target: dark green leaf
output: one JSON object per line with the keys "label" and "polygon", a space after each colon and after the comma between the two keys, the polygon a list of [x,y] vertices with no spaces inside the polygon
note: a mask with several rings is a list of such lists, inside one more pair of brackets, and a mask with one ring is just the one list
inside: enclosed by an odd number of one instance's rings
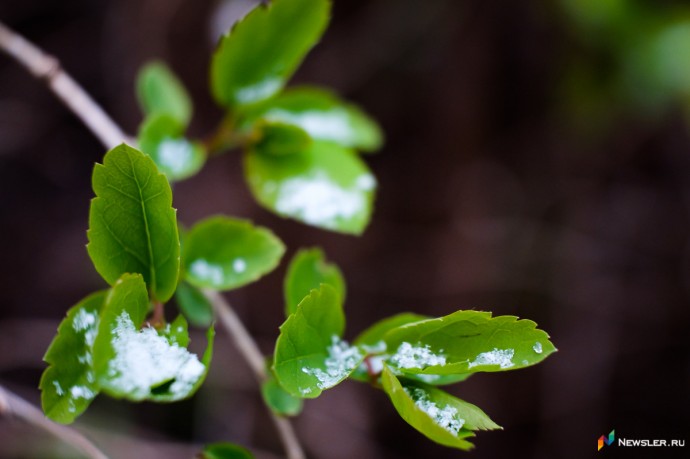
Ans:
{"label": "dark green leaf", "polygon": [[513,316],[502,316],[491,318],[491,313],[474,311],[459,311],[450,315],[436,319],[431,319],[391,330],[383,337],[391,355],[388,360],[392,366],[406,373],[418,373],[444,375],[473,373],[483,371],[500,371],[518,369],[538,363],[556,350],[550,341],[547,333],[536,328],[536,324],[528,320],[519,320]]}
{"label": "dark green leaf", "polygon": [[164,114],[176,119],[183,128],[187,126],[190,120],[192,111],[192,104],[190,98],[182,84],[167,66],[161,62],[154,61],[146,64],[139,72],[136,86],[138,99],[143,112],[147,115],[153,115]]}
{"label": "dark green leaf", "polygon": [[60,324],[58,332],[48,349],[44,359],[50,366],[43,373],[40,383],[42,406],[47,417],[57,422],[69,424],[84,411],[99,392],[92,366],[93,357],[92,348],[98,329],[100,311],[107,295],[107,291],[101,291],[88,296],[68,311],[67,316]]}
{"label": "dark green leaf", "polygon": [[[140,274],[125,274],[113,287],[107,298],[103,309],[96,339],[94,344],[93,359],[96,378],[102,390],[110,395],[137,401],[148,399],[160,401],[171,401],[183,399],[193,394],[206,374],[207,366],[176,343],[189,341],[181,327],[185,329],[186,323],[174,322],[177,328],[173,331],[158,333],[155,329],[148,327],[140,328],[145,319],[149,304],[146,287]],[[209,340],[209,349],[213,346]]]}
{"label": "dark green leaf", "polygon": [[407,382],[403,385],[388,367],[384,367],[381,380],[384,391],[388,394],[393,404],[400,415],[406,422],[430,439],[440,444],[464,450],[469,450],[474,446],[466,439],[473,436],[472,430],[499,428],[482,410],[475,406],[454,397],[438,389],[421,383]]}
{"label": "dark green leaf", "polygon": [[356,345],[371,349],[373,353],[382,353],[386,351],[386,344],[383,339],[388,332],[396,328],[413,323],[429,319],[430,317],[412,313],[401,313],[396,315],[380,320],[362,332],[354,341]]}
{"label": "dark green leaf", "polygon": [[213,57],[211,69],[212,92],[217,102],[222,105],[231,108],[248,105],[269,98],[281,90],[310,50],[319,40],[328,22],[331,3],[327,0],[274,0],[270,5],[257,7],[243,19],[234,25],[230,33],[223,37]]}
{"label": "dark green leaf", "polygon": [[292,396],[286,390],[282,388],[271,371],[269,371],[268,379],[262,383],[261,388],[262,395],[265,403],[275,414],[286,416],[296,416],[302,411],[303,401],[301,398]]}
{"label": "dark green leaf", "polygon": [[206,158],[206,154],[202,145],[196,142],[191,142],[183,137],[184,130],[183,126],[179,121],[167,114],[151,114],[141,126],[138,138],[139,144],[143,152],[151,156],[160,171],[164,173],[171,181],[185,179],[195,174],[202,168]]}
{"label": "dark green leaf", "polygon": [[345,324],[345,320],[340,297],[332,287],[323,283],[319,290],[314,290],[299,305],[295,313],[289,316],[280,328],[280,334],[276,343],[274,366],[274,372],[281,386],[292,395],[305,398],[316,398],[322,391],[338,384],[352,373],[362,361],[363,355],[357,347],[349,345],[341,339]]}
{"label": "dark green leaf", "polygon": [[175,298],[181,311],[189,320],[193,325],[206,327],[210,326],[213,321],[213,312],[212,307],[208,300],[199,289],[191,285],[184,280],[178,284],[177,290],[175,294]]}
{"label": "dark green leaf", "polygon": [[301,128],[293,125],[277,122],[262,122],[256,127],[258,140],[253,147],[256,151],[262,154],[273,155],[288,155],[301,152],[308,148],[311,142],[309,135]]}
{"label": "dark green leaf", "polygon": [[245,156],[245,175],[254,196],[260,204],[279,215],[292,218],[313,226],[340,232],[354,234],[361,234],[369,222],[372,211],[376,180],[367,167],[352,150],[333,144],[314,141],[309,148],[301,153],[284,156],[273,156],[251,152]]}
{"label": "dark green leaf", "polygon": [[179,272],[179,242],[175,211],[172,207],[172,194],[169,184],[164,175],[160,174],[151,158],[124,144],[114,148],[106,154],[103,165],[96,164],[93,174],[93,187],[97,197],[91,201],[87,250],[97,270],[109,284],[113,285],[123,273],[142,273],[152,296],[160,302],[166,302],[175,291]]}
{"label": "dark green leaf", "polygon": [[301,127],[314,140],[328,141],[337,143],[343,146],[365,151],[374,151],[379,149],[383,142],[382,132],[377,123],[359,108],[340,99],[333,93],[321,88],[305,87],[289,89],[275,97],[248,110],[243,119],[244,130],[259,120],[285,123]]}
{"label": "dark green leaf", "polygon": [[345,281],[339,269],[335,264],[327,263],[322,250],[318,248],[304,250],[300,250],[293,258],[289,264],[284,282],[284,291],[286,306],[286,316],[294,313],[298,305],[309,293],[313,289],[318,289],[321,283],[330,284],[339,295],[344,303],[346,291]]}
{"label": "dark green leaf", "polygon": [[254,457],[249,451],[242,447],[231,443],[224,442],[222,443],[216,443],[208,445],[204,448],[200,459],[253,459]]}
{"label": "dark green leaf", "polygon": [[248,221],[219,216],[206,219],[194,226],[187,234],[184,250],[184,265],[186,272],[186,279],[192,284],[199,287],[206,287],[219,290],[230,290],[251,283],[274,269],[278,264],[285,250],[284,245],[273,233],[264,228],[254,226]]}

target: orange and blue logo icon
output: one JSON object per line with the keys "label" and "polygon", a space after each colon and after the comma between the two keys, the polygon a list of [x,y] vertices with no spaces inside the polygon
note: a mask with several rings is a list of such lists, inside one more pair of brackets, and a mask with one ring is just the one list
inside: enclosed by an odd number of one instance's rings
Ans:
{"label": "orange and blue logo icon", "polygon": [[614,443],[615,437],[615,429],[609,433],[607,437],[603,435],[599,437],[598,442],[598,451],[600,451],[603,447],[605,443],[608,447],[609,446]]}

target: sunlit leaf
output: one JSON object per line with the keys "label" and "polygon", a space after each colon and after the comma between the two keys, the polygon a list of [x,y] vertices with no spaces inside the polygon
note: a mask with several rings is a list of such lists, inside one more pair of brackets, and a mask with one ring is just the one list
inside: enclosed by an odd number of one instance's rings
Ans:
{"label": "sunlit leaf", "polygon": [[335,264],[327,263],[323,251],[317,247],[298,251],[289,264],[284,282],[284,288],[286,316],[294,313],[298,305],[309,293],[313,289],[318,289],[321,283],[330,284],[339,295],[344,303],[346,290],[345,281],[339,269]]}
{"label": "sunlit leaf", "polygon": [[202,145],[197,142],[192,142],[183,137],[184,130],[183,126],[179,121],[167,114],[156,114],[148,116],[140,128],[138,139],[141,150],[152,158],[160,170],[171,180],[182,180],[195,174],[202,168],[206,158],[206,154]]}
{"label": "sunlit leaf", "polygon": [[273,371],[281,386],[289,393],[296,397],[315,398],[324,390],[336,385],[349,376],[362,361],[364,356],[357,347],[349,345],[341,339],[345,324],[345,320],[340,297],[330,285],[322,284],[319,290],[313,290],[298,306],[296,311],[280,326],[280,334],[276,343]]}
{"label": "sunlit leaf", "polygon": [[198,287],[206,287],[219,290],[230,290],[251,283],[274,269],[278,264],[285,250],[284,245],[272,232],[264,228],[254,226],[248,221],[220,216],[216,216],[204,220],[193,227],[186,236],[183,256],[186,278],[188,282]]}
{"label": "sunlit leaf", "polygon": [[329,143],[313,142],[308,149],[300,153],[282,156],[274,156],[250,152],[245,157],[245,175],[254,196],[260,204],[279,215],[292,218],[310,225],[339,232],[354,234],[361,234],[367,225],[371,215],[376,184],[376,180],[367,167],[352,150]]}
{"label": "sunlit leaf", "polygon": [[185,281],[179,282],[175,297],[176,301],[181,311],[188,319],[191,323],[197,326],[210,326],[213,321],[213,312],[211,304],[199,289]]}
{"label": "sunlit leaf", "polygon": [[60,324],[58,332],[47,351],[44,360],[50,365],[43,373],[40,383],[42,407],[47,417],[57,422],[67,424],[73,422],[89,405],[99,392],[92,366],[93,359],[92,348],[98,329],[100,311],[107,295],[107,291],[101,291],[88,296],[68,311],[67,316]]}
{"label": "sunlit leaf", "polygon": [[187,126],[191,117],[192,105],[190,98],[181,82],[163,62],[154,61],[146,64],[138,73],[136,86],[138,99],[143,112],[147,115],[157,115],[162,114],[167,115],[178,121],[183,128]]}
{"label": "sunlit leaf", "polygon": [[383,134],[377,123],[357,106],[339,99],[335,94],[325,89],[312,87],[289,88],[274,98],[268,100],[248,110],[243,117],[243,123],[244,129],[248,129],[259,120],[284,123],[300,127],[312,138],[316,140],[335,142],[343,146],[368,152],[378,150],[383,142]]}
{"label": "sunlit leaf", "polygon": [[175,291],[179,272],[179,241],[175,211],[172,207],[172,194],[169,183],[163,174],[159,173],[152,159],[134,148],[123,144],[112,149],[106,154],[102,165],[96,163],[92,181],[96,196],[91,203],[88,236],[88,252],[97,270],[109,284],[113,285],[123,273],[142,273],[153,298],[163,302],[167,301]]}
{"label": "sunlit leaf", "polygon": [[230,108],[247,105],[267,99],[281,90],[297,68],[307,53],[319,40],[328,22],[331,3],[327,0],[273,0],[270,4],[257,7],[235,25],[229,33],[222,38],[212,60],[211,73],[212,91],[217,103]]}

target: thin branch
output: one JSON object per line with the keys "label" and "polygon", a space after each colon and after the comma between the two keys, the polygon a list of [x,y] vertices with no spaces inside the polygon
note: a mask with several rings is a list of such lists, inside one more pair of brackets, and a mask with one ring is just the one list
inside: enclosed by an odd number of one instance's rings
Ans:
{"label": "thin branch", "polygon": [[44,430],[56,436],[64,442],[81,451],[88,457],[94,459],[108,459],[106,455],[102,452],[88,439],[76,430],[70,428],[53,422],[47,419],[39,409],[17,395],[0,385],[0,416],[11,416],[23,420],[36,427]]}
{"label": "thin branch", "polygon": [[[267,376],[264,357],[256,343],[246,329],[230,304],[220,293],[205,288],[204,293],[211,303],[221,323],[234,341],[238,349],[254,373],[257,380],[260,384],[266,381]],[[288,459],[302,459],[306,457],[290,422],[287,418],[276,415],[269,409],[270,414],[282,440]]]}
{"label": "thin branch", "polygon": [[106,148],[110,149],[119,144],[125,142],[131,143],[131,140],[103,110],[62,68],[59,61],[54,57],[48,54],[0,22],[0,50],[4,51],[27,68],[30,73],[37,78],[44,81],[55,94],[92,132]]}

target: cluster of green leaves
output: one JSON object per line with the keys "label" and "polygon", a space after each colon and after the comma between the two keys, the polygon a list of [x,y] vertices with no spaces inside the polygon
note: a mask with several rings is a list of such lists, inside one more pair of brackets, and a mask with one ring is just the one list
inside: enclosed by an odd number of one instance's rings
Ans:
{"label": "cluster of green leaves", "polygon": [[382,133],[377,124],[359,108],[326,89],[308,86],[285,89],[287,83],[308,53],[319,41],[329,21],[330,0],[276,0],[253,10],[222,37],[211,63],[211,87],[214,100],[228,112],[215,134],[207,142],[189,141],[184,135],[191,118],[192,104],[182,84],[164,64],[155,62],[146,65],[139,73],[137,91],[145,118],[140,128],[138,140],[143,151],[151,156],[162,171],[172,180],[182,180],[199,172],[209,154],[218,154],[237,146],[244,150],[244,175],[250,190],[259,204],[276,214],[329,230],[352,234],[361,234],[370,220],[377,181],[356,152],[374,152],[382,145]]}

